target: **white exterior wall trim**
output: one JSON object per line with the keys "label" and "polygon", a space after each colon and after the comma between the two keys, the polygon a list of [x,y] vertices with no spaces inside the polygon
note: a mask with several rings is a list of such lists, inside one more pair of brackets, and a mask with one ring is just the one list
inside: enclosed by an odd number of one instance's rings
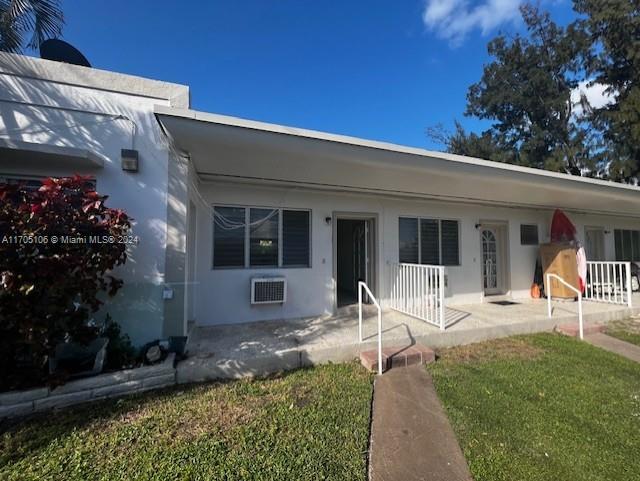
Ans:
{"label": "white exterior wall trim", "polygon": [[0,72],[9,75],[15,75],[21,77],[47,81],[105,91],[130,94],[135,96],[168,100],[171,107],[182,108],[189,108],[189,86],[177,84],[103,70],[68,64],[9,53],[0,52]]}

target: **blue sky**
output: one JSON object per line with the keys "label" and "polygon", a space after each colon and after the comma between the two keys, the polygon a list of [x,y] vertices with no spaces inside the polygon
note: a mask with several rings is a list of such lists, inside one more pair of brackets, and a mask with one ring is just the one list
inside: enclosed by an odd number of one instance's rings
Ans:
{"label": "blue sky", "polygon": [[[425,135],[425,128],[440,123],[451,129],[454,119],[460,119],[467,129],[480,130],[483,124],[463,116],[467,87],[480,78],[483,63],[489,62],[485,43],[499,31],[516,32],[522,28],[517,11],[519,0],[426,0],[312,1],[308,0],[150,1],[113,0],[108,2],[65,0],[63,4],[66,20],[63,38],[81,50],[94,67],[190,85],[193,109],[427,148],[440,148]],[[543,4],[562,23],[573,16],[569,0]]]}

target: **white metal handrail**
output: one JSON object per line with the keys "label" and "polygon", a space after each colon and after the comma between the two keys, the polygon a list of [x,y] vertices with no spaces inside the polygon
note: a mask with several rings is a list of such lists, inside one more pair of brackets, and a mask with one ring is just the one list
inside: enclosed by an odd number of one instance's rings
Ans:
{"label": "white metal handrail", "polygon": [[551,273],[546,273],[546,286],[545,290],[547,297],[548,317],[551,318],[552,316],[551,299],[552,295],[551,290],[551,279],[552,277],[556,279],[571,290],[577,294],[578,298],[579,327],[579,336],[582,341],[584,336],[583,322],[582,299],[582,292],[578,289],[568,283],[561,277],[555,274]]}
{"label": "white metal handrail", "polygon": [[391,276],[389,303],[392,309],[417,318],[438,326],[441,330],[445,330],[444,290],[444,266],[403,263],[393,263],[390,270]]}
{"label": "white metal handrail", "polygon": [[587,280],[585,288],[585,300],[615,304],[626,304],[630,309],[632,306],[631,263],[627,262],[592,261],[587,261]]}
{"label": "white metal handrail", "polygon": [[371,291],[364,281],[358,281],[358,295],[359,317],[359,342],[363,343],[362,326],[362,291],[364,289],[377,309],[378,331],[378,373],[380,376],[383,372],[382,357],[382,311],[380,305]]}

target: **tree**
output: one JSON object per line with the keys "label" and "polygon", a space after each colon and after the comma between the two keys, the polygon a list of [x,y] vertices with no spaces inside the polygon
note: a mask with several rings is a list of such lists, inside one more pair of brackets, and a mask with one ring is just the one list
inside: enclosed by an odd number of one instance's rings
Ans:
{"label": "tree", "polygon": [[488,51],[496,60],[485,66],[481,80],[470,87],[467,97],[468,103],[465,114],[495,122],[489,131],[482,135],[491,137],[502,152],[511,152],[516,164],[567,172],[578,175],[594,168],[590,162],[589,151],[583,147],[587,137],[577,124],[571,98],[572,91],[578,86],[581,54],[585,47],[585,36],[572,26],[561,28],[551,20],[548,13],[542,13],[530,5],[523,5],[521,11],[528,33],[528,38],[518,35],[510,40],[502,34],[489,43]]}
{"label": "tree", "polygon": [[591,81],[606,85],[608,95],[615,96],[615,101],[601,108],[591,111],[592,120],[602,130],[603,142],[603,161],[609,165],[608,174],[612,179],[628,182],[638,182],[640,175],[640,5],[637,0],[574,0],[574,9],[585,16],[577,21],[576,25],[590,41],[586,65],[586,69]]}
{"label": "tree", "polygon": [[116,241],[130,230],[130,219],[123,211],[105,207],[106,196],[99,195],[87,178],[76,176],[71,178],[46,179],[38,190],[30,190],[23,186],[0,184],[0,388],[20,387],[26,383],[42,382],[45,378],[44,361],[62,341],[89,342],[97,336],[99,326],[89,322],[89,317],[101,307],[104,295],[114,296],[123,283],[109,272],[127,260],[126,244]]}
{"label": "tree", "polygon": [[[25,46],[30,49],[37,49],[44,40],[59,37],[64,23],[63,13],[60,7],[60,0],[0,0],[0,51],[15,53],[21,53]],[[31,36],[27,43],[27,36]]]}
{"label": "tree", "polygon": [[[553,22],[548,13],[540,12],[536,7],[526,4],[521,7],[521,12],[528,34],[509,37],[503,34],[489,42],[488,51],[495,59],[484,67],[481,80],[468,89],[466,115],[493,122],[492,126],[480,134],[468,133],[457,123],[455,133],[449,135],[444,143],[449,151],[504,162],[580,175],[602,175],[605,165],[597,149],[599,137],[588,117],[577,111],[572,95],[582,81],[583,60],[590,40],[583,30],[573,23],[564,29]],[[588,101],[583,97],[579,103],[581,113],[589,110]]]}
{"label": "tree", "polygon": [[440,124],[435,127],[427,129],[427,135],[433,140],[444,146],[448,152],[466,156],[492,160],[499,162],[510,163],[517,163],[515,152],[510,150],[504,150],[490,130],[486,131],[479,135],[472,132],[467,133],[459,121],[455,121],[455,129],[453,133],[449,132]]}

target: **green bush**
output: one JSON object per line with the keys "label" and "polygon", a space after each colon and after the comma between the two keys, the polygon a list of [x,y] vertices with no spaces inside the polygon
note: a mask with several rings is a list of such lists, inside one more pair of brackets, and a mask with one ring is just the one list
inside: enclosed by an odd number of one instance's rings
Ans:
{"label": "green bush", "polygon": [[[100,310],[102,293],[114,296],[123,283],[109,273],[116,266],[124,264],[127,258],[126,244],[109,240],[127,235],[130,229],[130,219],[122,210],[105,207],[106,196],[98,195],[90,178],[79,176],[69,178],[46,178],[39,189],[32,190],[23,185],[0,184],[0,390],[30,387],[52,380],[46,368],[48,356],[53,354],[57,345],[65,341],[89,343],[98,335],[99,327],[87,322],[92,314]],[[63,236],[86,239],[107,239],[107,242],[62,242]]]}

